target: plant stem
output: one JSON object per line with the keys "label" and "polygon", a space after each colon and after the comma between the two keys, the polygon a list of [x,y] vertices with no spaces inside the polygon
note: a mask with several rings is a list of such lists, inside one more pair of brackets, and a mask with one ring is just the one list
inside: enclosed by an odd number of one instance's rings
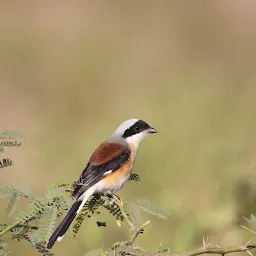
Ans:
{"label": "plant stem", "polygon": [[0,236],[2,236],[6,233],[10,231],[12,229],[17,226],[21,223],[21,221],[17,221],[7,227],[3,230],[0,232]]}
{"label": "plant stem", "polygon": [[240,226],[248,231],[254,233],[252,234],[256,234],[256,232],[242,225]]}
{"label": "plant stem", "polygon": [[137,229],[135,227],[126,213],[123,206],[123,202],[120,200],[116,200],[115,203],[119,208],[120,209],[125,221],[126,221],[127,225],[133,230]]}
{"label": "plant stem", "polygon": [[254,249],[256,248],[256,244],[250,244],[249,246],[248,242],[246,245],[237,246],[227,247],[221,247],[223,248],[216,246],[212,247],[200,248],[192,251],[184,252],[164,252],[160,253],[146,252],[142,252],[141,250],[140,255],[143,256],[195,256],[203,254],[219,254],[224,255],[230,253],[241,252],[245,251],[247,252],[252,249]]}
{"label": "plant stem", "polygon": [[137,237],[140,233],[146,226],[150,224],[150,221],[147,221],[147,222],[143,224],[138,228],[137,228],[133,234],[132,235],[131,239],[127,242],[126,243],[127,246],[131,246],[134,242]]}

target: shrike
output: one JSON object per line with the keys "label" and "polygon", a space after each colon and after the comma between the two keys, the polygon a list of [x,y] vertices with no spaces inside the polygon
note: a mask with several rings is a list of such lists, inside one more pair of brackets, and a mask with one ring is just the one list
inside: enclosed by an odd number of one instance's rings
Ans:
{"label": "shrike", "polygon": [[122,123],[107,140],[98,147],[92,155],[87,165],[83,171],[75,187],[72,196],[76,197],[76,201],[72,206],[67,214],[49,240],[47,248],[51,249],[56,240],[60,241],[77,215],[82,209],[89,197],[96,193],[113,195],[121,189],[128,180],[133,169],[139,144],[150,134],[157,133],[157,130],[148,125],[145,121],[136,119],[131,119]]}

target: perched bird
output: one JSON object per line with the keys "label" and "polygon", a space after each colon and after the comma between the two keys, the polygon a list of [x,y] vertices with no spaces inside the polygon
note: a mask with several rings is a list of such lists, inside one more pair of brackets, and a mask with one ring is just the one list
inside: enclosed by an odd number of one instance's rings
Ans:
{"label": "perched bird", "polygon": [[89,197],[96,193],[113,195],[121,189],[128,180],[133,169],[139,144],[151,133],[157,133],[157,130],[149,126],[145,121],[136,119],[131,119],[122,123],[107,140],[98,147],[92,155],[87,165],[83,171],[75,187],[72,195],[76,197],[76,201],[53,234],[49,240],[47,248],[51,249],[56,240],[60,241],[76,216],[82,209]]}

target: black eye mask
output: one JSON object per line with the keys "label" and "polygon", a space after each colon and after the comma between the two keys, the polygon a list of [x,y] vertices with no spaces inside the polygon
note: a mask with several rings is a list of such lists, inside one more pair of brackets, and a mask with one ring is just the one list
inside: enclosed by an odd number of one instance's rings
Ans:
{"label": "black eye mask", "polygon": [[122,137],[125,138],[129,137],[135,134],[142,132],[151,128],[147,123],[142,120],[138,120],[137,122],[125,131]]}

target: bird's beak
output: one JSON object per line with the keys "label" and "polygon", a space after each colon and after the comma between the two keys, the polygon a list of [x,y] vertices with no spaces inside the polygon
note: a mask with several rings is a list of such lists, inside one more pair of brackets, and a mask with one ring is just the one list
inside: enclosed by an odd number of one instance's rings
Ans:
{"label": "bird's beak", "polygon": [[149,128],[148,131],[148,133],[154,134],[152,133],[158,133],[158,131],[157,130],[153,128]]}

